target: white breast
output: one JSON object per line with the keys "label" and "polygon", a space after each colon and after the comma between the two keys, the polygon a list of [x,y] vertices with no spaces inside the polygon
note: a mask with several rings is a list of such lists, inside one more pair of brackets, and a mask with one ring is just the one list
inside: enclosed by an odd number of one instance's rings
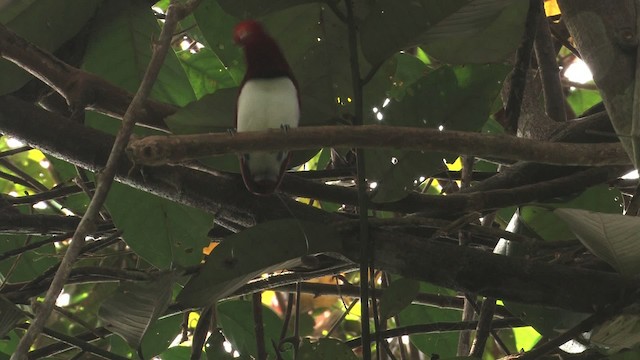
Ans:
{"label": "white breast", "polygon": [[237,132],[250,131],[260,131],[268,129],[281,128],[282,126],[297,127],[299,122],[300,112],[298,100],[297,91],[292,81],[286,77],[266,79],[255,79],[247,81],[244,85],[238,97],[237,128]]}

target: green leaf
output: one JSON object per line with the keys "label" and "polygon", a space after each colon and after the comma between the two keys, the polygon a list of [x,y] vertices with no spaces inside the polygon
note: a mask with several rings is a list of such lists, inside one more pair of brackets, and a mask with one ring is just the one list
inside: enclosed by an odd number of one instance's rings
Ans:
{"label": "green leaf", "polygon": [[4,338],[14,327],[17,323],[17,322],[26,317],[24,313],[14,304],[5,297],[0,295],[0,338]]}
{"label": "green leaf", "polygon": [[434,0],[383,0],[375,3],[360,27],[360,36],[362,49],[368,61],[373,64],[380,63],[396,52],[413,46],[438,40],[446,41],[452,37],[461,38],[476,34],[484,30],[492,24],[511,0],[450,0],[445,2]]}
{"label": "green leaf", "polygon": [[[413,334],[409,336],[410,342],[422,352],[430,356],[437,354],[441,357],[452,357],[456,355],[456,351],[458,340],[458,332],[441,332],[443,333],[421,334]],[[435,308],[430,306],[416,305],[410,305],[399,313],[400,323],[404,326],[438,322],[459,322],[461,317],[461,311]],[[420,292],[454,295],[455,292],[421,282]]]}
{"label": "green leaf", "polygon": [[213,329],[212,333],[207,340],[205,347],[205,351],[208,358],[212,359],[225,360],[234,360],[233,354],[226,351],[224,347],[224,343],[226,340],[223,334],[217,329]]}
{"label": "green leaf", "polygon": [[[168,349],[162,353],[159,357],[159,359],[164,360],[191,360],[191,349],[186,346],[177,346]],[[199,360],[206,360],[209,358],[204,354]],[[215,359],[217,358],[212,358]]]}
{"label": "green leaf", "polygon": [[12,331],[0,341],[0,350],[1,354],[5,355],[5,359],[9,359],[9,356],[6,356],[7,354],[10,355],[14,353],[20,340],[14,331]]}
{"label": "green leaf", "polygon": [[[87,71],[94,73],[115,84],[131,92],[136,91],[147,67],[152,54],[153,43],[158,37],[160,29],[158,23],[146,1],[113,0],[108,2],[108,6],[102,7],[95,20],[85,54],[82,67]],[[195,99],[195,95],[182,67],[174,52],[170,51],[167,56],[151,93],[151,98],[176,105],[182,106]]]}
{"label": "green leaf", "polygon": [[640,343],[640,310],[637,304],[633,304],[624,309],[622,313],[606,321],[592,330],[590,342],[604,349],[604,353],[613,354],[625,349],[636,348]]}
{"label": "green leaf", "polygon": [[620,353],[612,355],[608,357],[608,360],[635,360],[639,358],[640,358],[640,350],[635,349],[637,350],[625,351],[624,351]]}
{"label": "green leaf", "polygon": [[[244,357],[252,356],[257,359],[257,350],[254,319],[253,314],[252,301],[233,300],[220,303],[217,307],[218,322],[226,338],[232,345],[233,349],[237,350]],[[267,352],[272,359],[276,357],[272,346],[268,346],[273,342],[278,343],[282,324],[282,320],[269,308],[263,305],[263,319],[265,342]],[[292,358],[288,352],[282,355],[287,358]]]}
{"label": "green leaf", "polygon": [[175,113],[167,117],[165,121],[173,133],[180,134],[206,133],[213,132],[224,132],[229,130],[235,128],[235,115],[236,101],[238,88],[230,88],[228,89],[221,89],[212,94],[206,95],[200,99],[192,102],[181,108]]}
{"label": "green leaf", "polygon": [[298,354],[298,359],[303,360],[322,360],[326,359],[339,360],[357,360],[358,358],[349,347],[347,347],[341,340],[330,338],[321,338],[317,341],[311,342],[308,338],[304,338]]}
{"label": "green leaf", "polygon": [[107,199],[106,205],[118,229],[123,230],[123,237],[128,245],[140,256],[155,266],[161,269],[167,269],[177,265],[184,266],[194,265],[200,262],[203,256],[202,249],[210,243],[206,235],[213,224],[212,215],[197,209],[191,208],[121,184],[114,183]]}
{"label": "green leaf", "polygon": [[[53,244],[49,244],[32,251],[25,252],[19,257],[11,257],[0,262],[0,273],[5,277],[7,282],[20,282],[29,281],[40,275],[46,270],[58,262],[55,256],[56,251]],[[28,237],[25,235],[0,235],[0,248],[3,252],[24,246]],[[42,240],[42,237],[32,237],[28,238],[33,242]],[[13,269],[9,277],[9,271],[13,266]],[[18,264],[14,265],[15,261]]]}
{"label": "green leaf", "polygon": [[145,282],[122,282],[115,292],[105,300],[100,309],[98,315],[108,329],[122,337],[133,349],[138,349],[143,338],[151,326],[166,309],[171,301],[173,284],[175,275],[171,273],[167,273],[153,281]]}
{"label": "green leaf", "polygon": [[293,219],[284,219],[263,223],[227,237],[219,244],[209,256],[199,273],[192,277],[178,296],[177,301],[188,307],[200,307],[208,305],[238,289],[250,280],[261,274],[303,265],[301,257],[322,253],[333,254],[339,254],[342,247],[341,240],[331,227],[315,223]]}
{"label": "green leaf", "polygon": [[420,289],[420,285],[419,281],[403,278],[394,280],[384,292],[380,299],[380,316],[383,321],[396,315],[405,308],[410,305],[417,295]]}
{"label": "green leaf", "polygon": [[[407,126],[435,128],[443,125],[444,130],[479,131],[488,119],[492,103],[500,91],[502,82],[509,70],[508,66],[498,65],[471,65],[467,66],[444,66],[427,74],[407,89],[402,101],[392,100],[386,106],[379,110],[383,120],[370,120],[369,123],[397,126]],[[398,200],[406,195],[408,190],[412,189],[416,180],[422,176],[427,177],[443,169],[443,158],[455,159],[449,155],[434,152],[426,153],[418,151],[405,151],[390,149],[374,149],[365,151],[367,178],[378,183],[372,199],[376,202],[386,202]]]}
{"label": "green leaf", "polygon": [[573,111],[577,114],[581,114],[603,100],[598,90],[575,89],[571,90],[571,88],[567,97],[567,101],[571,107]]}
{"label": "green leaf", "polygon": [[[36,45],[50,52],[55,50],[76,35],[93,16],[101,0],[88,0],[84,1],[66,0],[24,0],[18,1],[3,2],[0,12],[0,22],[22,37]],[[17,90],[34,77],[5,59],[0,59],[0,96]]]}
{"label": "green leaf", "polygon": [[204,48],[193,54],[188,51],[183,51],[177,54],[179,58],[198,99],[207,94],[214,93],[216,90],[231,87],[236,87],[240,84],[237,78],[241,74],[234,74],[225,68],[225,66],[215,55],[209,48]]}
{"label": "green leaf", "polygon": [[239,84],[242,79],[245,67],[241,49],[233,43],[233,28],[240,20],[238,17],[232,16],[225,12],[217,0],[203,0],[193,13],[194,17],[201,31],[208,49],[217,57],[217,61],[225,67],[231,77]]}
{"label": "green leaf", "polygon": [[[323,4],[314,3],[290,8],[273,13],[261,19],[270,34],[278,41],[299,83],[301,107],[301,126],[324,125],[353,107],[348,99],[353,97],[350,67],[346,65],[349,61],[348,45],[345,25]],[[363,62],[363,72],[367,71],[369,66]]]}
{"label": "green leaf", "polygon": [[506,308],[515,316],[521,319],[527,324],[531,326],[539,333],[546,337],[555,337],[567,331],[575,326],[588,317],[590,314],[579,313],[570,311],[545,307],[519,303],[511,301],[505,301]]}
{"label": "green leaf", "polygon": [[393,87],[388,92],[388,96],[396,100],[400,101],[415,82],[422,78],[428,73],[429,69],[426,65],[415,56],[404,53],[399,53],[394,56],[397,62],[396,70],[393,76]]}
{"label": "green leaf", "polygon": [[276,12],[292,7],[307,3],[313,3],[319,0],[273,0],[269,1],[257,0],[218,0],[221,7],[227,12],[239,18],[254,18],[263,16],[271,13]]}
{"label": "green leaf", "polygon": [[[619,190],[610,188],[606,185],[599,185],[588,189],[578,195],[574,195],[563,199],[555,199],[551,202],[546,202],[538,206],[524,206],[519,211],[519,219],[526,227],[520,231],[532,231],[546,241],[558,241],[576,238],[567,225],[552,209],[557,207],[588,209],[619,214],[622,210],[622,195]],[[554,337],[571,328],[586,318],[587,314],[578,313],[517,303],[510,301],[504,301],[507,308],[515,315],[519,317],[532,326],[541,334],[548,337]],[[515,253],[520,249],[517,244],[508,241],[509,250]]]}
{"label": "green leaf", "polygon": [[521,42],[524,25],[529,6],[529,1],[512,1],[512,3],[501,10],[496,18],[491,21],[485,29],[475,32],[467,32],[455,33],[450,35],[446,34],[451,29],[443,29],[443,36],[427,42],[423,47],[426,53],[430,56],[443,62],[454,64],[468,64],[472,63],[479,64],[503,61],[508,56],[514,52]]}
{"label": "green leaf", "polygon": [[169,317],[159,319],[150,326],[142,340],[141,345],[141,352],[145,357],[150,359],[154,356],[161,353],[166,350],[175,338],[179,335],[182,330],[181,325],[184,319],[183,314],[177,314]]}
{"label": "green leaf", "polygon": [[567,223],[572,231],[585,246],[594,254],[609,264],[622,274],[629,276],[637,276],[640,272],[640,244],[637,240],[637,236],[640,231],[640,218],[615,214],[600,213],[577,209],[557,209],[553,212]]}
{"label": "green leaf", "polygon": [[561,202],[557,199],[551,202],[541,203],[545,207],[539,206],[526,206],[521,208],[520,213],[520,218],[528,228],[532,230],[543,239],[549,241],[557,241],[575,238],[573,234],[565,222],[563,221],[554,213],[548,208],[574,208],[593,211],[618,214],[622,213],[622,194],[618,189],[612,188],[606,185],[597,185],[586,190],[577,196],[570,197]]}

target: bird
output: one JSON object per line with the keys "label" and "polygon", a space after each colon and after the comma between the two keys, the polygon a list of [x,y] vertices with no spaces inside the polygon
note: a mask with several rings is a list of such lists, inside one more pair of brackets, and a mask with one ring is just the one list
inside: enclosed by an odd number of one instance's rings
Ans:
{"label": "bird", "polygon": [[[243,49],[246,66],[246,72],[239,88],[236,107],[236,129],[237,133],[249,131],[264,131],[270,129],[286,129],[298,127],[300,116],[300,98],[296,79],[280,47],[259,22],[254,20],[244,20],[236,25],[233,32],[233,41]],[[241,173],[246,188],[252,193],[258,195],[270,195],[279,187],[291,157],[291,153],[287,151],[270,152],[258,151],[239,155]]]}

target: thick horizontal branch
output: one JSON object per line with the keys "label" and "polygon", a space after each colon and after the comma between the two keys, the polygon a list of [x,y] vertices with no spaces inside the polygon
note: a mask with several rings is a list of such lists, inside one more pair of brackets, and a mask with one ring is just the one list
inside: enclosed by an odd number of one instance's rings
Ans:
{"label": "thick horizontal branch", "polygon": [[[259,201],[246,191],[239,176],[225,178],[175,166],[145,167],[144,172],[132,171],[133,165],[124,158],[116,180],[140,190],[154,194],[169,200],[216,214],[216,221],[222,226],[239,230],[265,218],[277,218],[281,216],[290,216],[289,212],[277,198],[264,198]],[[0,97],[0,132],[16,137],[53,156],[91,171],[98,171],[105,163],[114,138],[107,134],[71,121],[59,115],[51,113],[13,97]],[[434,209],[440,214],[452,215],[521,204],[563,195],[569,192],[580,192],[586,188],[615,178],[623,171],[610,167],[590,169],[556,179],[524,186],[510,183],[508,189],[472,194],[455,194],[448,196],[440,196],[412,193],[404,199],[391,203],[371,203],[371,209],[410,213]],[[319,184],[288,175],[283,181],[282,190],[292,194],[342,204],[357,205],[357,194],[355,189]],[[537,172],[527,173],[525,179],[536,178]],[[291,206],[296,206],[297,202],[293,202]],[[304,211],[295,207],[296,211]]]}
{"label": "thick horizontal branch", "polygon": [[631,163],[620,143],[579,144],[538,141],[502,135],[493,135],[465,132],[407,127],[396,127],[371,125],[358,127],[338,126],[306,127],[285,131],[275,130],[264,132],[251,132],[231,134],[220,133],[166,136],[152,136],[131,142],[128,148],[128,152],[135,163],[147,165],[158,165],[170,163],[178,163],[207,156],[231,153],[243,153],[255,151],[298,150],[325,147],[388,148],[421,151],[431,151],[514,160],[520,160],[550,164],[584,166],[627,165]]}
{"label": "thick horizontal branch", "polygon": [[[585,270],[490,254],[478,250],[429,242],[417,237],[395,232],[373,229],[376,265],[390,272],[448,287],[498,298],[580,311],[589,312],[596,307],[615,302],[620,294],[638,289],[638,283],[612,273]],[[247,192],[239,177],[235,180],[218,177],[183,168],[167,166],[145,169],[144,175],[130,169],[132,164],[125,161],[118,171],[117,180],[129,185],[175,202],[195,207],[216,214],[216,222],[229,222],[240,227],[271,219],[290,217],[292,212],[300,219],[332,224],[345,218],[276,196],[256,197]],[[92,171],[97,171],[103,166],[113,141],[113,137],[73,122],[11,97],[0,97],[0,131],[21,139],[41,150]],[[449,196],[421,196],[434,204],[445,204],[449,201],[459,209],[483,202],[490,192],[466,199]],[[357,263],[360,249],[355,239],[346,238],[344,255]],[[511,202],[512,193],[495,194],[498,198],[497,204],[505,205]],[[286,200],[287,208],[281,203]],[[491,273],[490,277],[482,276]]]}

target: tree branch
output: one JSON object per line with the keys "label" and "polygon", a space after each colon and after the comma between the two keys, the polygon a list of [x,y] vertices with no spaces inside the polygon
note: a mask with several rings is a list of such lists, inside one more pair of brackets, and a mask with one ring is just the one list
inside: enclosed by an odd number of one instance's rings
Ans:
{"label": "tree branch", "polygon": [[[559,74],[559,67],[556,58],[557,54],[552,41],[548,20],[544,14],[544,9],[540,9],[542,16],[540,16],[534,43],[534,49],[540,73],[546,113],[552,120],[559,122],[566,121],[565,98]],[[538,1],[538,6],[543,7],[543,2]]]}
{"label": "tree branch", "polygon": [[[637,15],[634,0],[622,0],[613,2],[594,0],[559,0],[563,21],[566,25],[583,59],[589,66],[615,130],[616,134],[631,135],[632,125],[634,93],[634,76],[636,69],[638,36],[636,27]],[[632,138],[623,135],[620,139],[631,156],[633,156]]]}
{"label": "tree branch", "polygon": [[46,322],[53,308],[55,301],[67,280],[74,264],[84,244],[85,238],[95,227],[102,206],[105,201],[117,171],[119,161],[124,152],[135,125],[137,119],[156,79],[169,49],[174,30],[179,20],[176,3],[171,1],[167,13],[167,17],[161,32],[159,39],[139,88],[127,109],[123,118],[122,126],[117,135],[105,167],[97,176],[95,193],[73,236],[72,240],[58,268],[42,303],[37,309],[35,318],[21,339],[11,359],[16,360],[21,360],[27,357],[28,350],[42,331]]}
{"label": "tree branch", "polygon": [[[124,157],[116,177],[119,182],[175,202],[200,209],[216,215],[216,223],[235,230],[254,225],[256,221],[291,216],[277,198],[257,198],[245,191],[240,177],[225,178],[175,166],[148,167],[144,169],[144,175],[138,171],[132,171],[134,165]],[[586,188],[615,178],[626,168],[606,167],[591,169],[586,173],[578,168],[560,171],[556,168],[552,171],[547,168],[541,169],[533,164],[524,163],[525,166],[514,166],[504,171],[515,173],[505,179],[502,172],[470,188],[484,191],[501,187],[509,188],[504,190],[494,190],[496,197],[491,192],[483,195],[458,194],[440,196],[411,193],[404,199],[393,203],[370,203],[371,209],[410,213],[433,209],[439,216],[445,213],[454,214],[513,205],[564,195],[567,191],[578,192]],[[103,167],[114,140],[113,136],[91,129],[12,97],[0,97],[0,131],[20,139],[49,154],[68,162],[94,172]],[[357,194],[354,189],[327,185],[301,180],[292,175],[286,175],[281,187],[283,191],[296,195],[349,205],[357,205]],[[296,211],[315,217],[306,208],[297,202],[292,201],[287,204]],[[425,217],[438,217],[433,214]],[[536,185],[531,182],[542,182]]]}
{"label": "tree branch", "polygon": [[218,133],[166,136],[151,136],[133,141],[127,150],[135,163],[147,165],[174,164],[202,157],[230,153],[242,153],[254,151],[295,150],[333,147],[389,148],[422,151],[433,151],[514,160],[521,160],[548,164],[590,166],[617,165],[627,165],[632,163],[619,143],[587,144],[576,144],[539,141],[508,136],[408,127],[393,127],[376,125],[354,127],[336,126],[308,127],[293,129],[288,131],[246,132],[235,134]]}

